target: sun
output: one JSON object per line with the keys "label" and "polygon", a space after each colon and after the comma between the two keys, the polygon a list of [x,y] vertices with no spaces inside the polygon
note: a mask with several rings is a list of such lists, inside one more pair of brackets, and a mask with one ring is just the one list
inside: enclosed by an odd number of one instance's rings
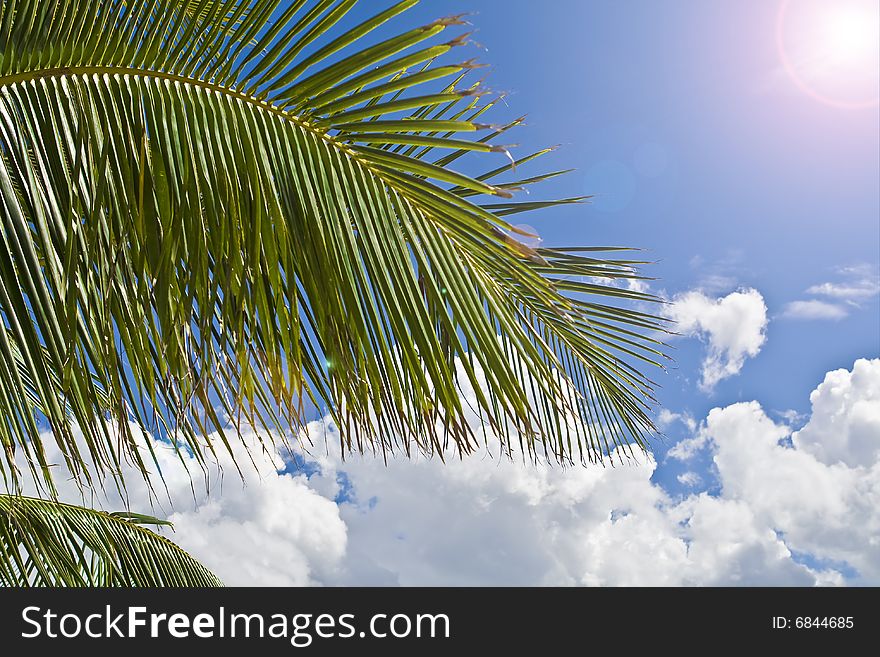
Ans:
{"label": "sun", "polygon": [[876,37],[876,29],[870,20],[866,20],[867,16],[853,8],[844,7],[830,10],[825,29],[825,42],[824,47],[829,55],[840,62],[851,62],[856,66],[869,55],[872,44]]}
{"label": "sun", "polygon": [[784,69],[799,88],[815,99],[832,106],[851,109],[880,106],[880,0],[783,0],[780,7],[777,26],[777,38],[779,53]]}

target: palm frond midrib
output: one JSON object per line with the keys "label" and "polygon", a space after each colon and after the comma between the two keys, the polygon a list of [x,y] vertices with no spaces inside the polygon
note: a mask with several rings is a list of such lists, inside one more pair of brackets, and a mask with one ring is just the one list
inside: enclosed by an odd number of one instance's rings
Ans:
{"label": "palm frond midrib", "polygon": [[[0,402],[23,417],[37,407],[50,416],[53,436],[83,471],[90,456],[99,472],[128,456],[141,466],[129,418],[145,432],[172,432],[201,459],[214,448],[231,452],[239,411],[272,436],[305,427],[302,397],[328,406],[348,447],[407,445],[443,443],[448,426],[457,427],[453,439],[465,448],[473,439],[457,384],[469,378],[481,413],[505,443],[522,429],[527,451],[554,444],[562,416],[579,406],[578,442],[601,458],[599,423],[608,427],[611,446],[623,446],[652,428],[643,406],[651,382],[620,366],[637,349],[652,363],[662,356],[643,332],[655,328],[647,316],[581,304],[579,295],[602,295],[622,304],[651,301],[610,285],[564,283],[585,276],[631,279],[637,275],[614,261],[527,247],[507,216],[582,200],[488,203],[556,175],[530,176],[496,184],[509,171],[553,149],[544,149],[472,178],[450,168],[460,157],[505,151],[493,141],[522,120],[492,126],[481,117],[498,99],[483,100],[482,86],[464,80],[473,63],[444,64],[438,59],[466,42],[462,36],[444,43],[427,42],[459,19],[439,20],[372,44],[364,39],[374,28],[416,3],[404,0],[322,43],[317,39],[359,3],[195,0],[175,3],[152,0],[6,0],[0,9],[0,142],[0,247],[9,249],[14,262],[3,270],[8,299],[0,300],[0,312],[20,320],[1,345],[27,376],[0,390]],[[49,481],[52,467],[37,449],[38,430],[31,424],[4,428]],[[85,450],[77,451],[70,415],[86,434]],[[103,426],[108,407],[118,425],[118,436]],[[600,327],[589,325],[590,315],[615,320]],[[17,247],[46,255],[39,262]],[[324,60],[352,43],[353,50]],[[62,378],[52,371],[69,362]],[[471,140],[455,136],[487,131]]]}

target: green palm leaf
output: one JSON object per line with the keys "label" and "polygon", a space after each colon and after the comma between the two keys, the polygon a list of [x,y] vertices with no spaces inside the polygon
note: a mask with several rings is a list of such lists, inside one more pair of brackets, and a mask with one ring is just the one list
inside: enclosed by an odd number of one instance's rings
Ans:
{"label": "green palm leaf", "polygon": [[141,526],[145,524],[170,524],[151,517],[128,513],[112,514],[57,502],[16,495],[0,495],[0,586],[136,586],[151,587],[174,586],[205,587],[222,585],[216,577],[175,544]]}
{"label": "green palm leaf", "polygon": [[[654,299],[606,281],[637,278],[637,261],[570,249],[533,249],[523,245],[503,216],[573,201],[511,202],[513,192],[557,173],[502,181],[513,168],[492,162],[486,175],[472,177],[452,167],[461,157],[498,158],[490,141],[519,123],[489,129],[481,117],[493,104],[466,77],[473,63],[446,63],[443,56],[466,43],[461,35],[442,41],[440,35],[463,21],[446,18],[377,42],[373,31],[416,3],[401,1],[354,28],[338,29],[357,2],[322,0],[1,0],[0,21],[0,320],[0,434],[5,456],[0,469],[8,482],[18,482],[20,461],[51,491],[51,466],[43,452],[39,420],[47,422],[71,472],[87,485],[96,472],[117,473],[129,461],[143,467],[136,425],[192,452],[201,463],[217,450],[231,450],[241,422],[290,437],[310,418],[310,409],[326,405],[335,418],[346,450],[437,449],[450,443],[467,453],[480,443],[467,417],[476,409],[502,442],[561,461],[602,460],[617,446],[646,445],[652,382],[634,363],[656,365],[663,360],[659,320],[625,305]],[[465,403],[459,390],[466,381],[477,397]]]}

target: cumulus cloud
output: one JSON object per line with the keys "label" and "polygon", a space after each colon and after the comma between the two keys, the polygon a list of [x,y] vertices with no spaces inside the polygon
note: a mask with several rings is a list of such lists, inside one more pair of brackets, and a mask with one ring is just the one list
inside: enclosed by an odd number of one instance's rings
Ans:
{"label": "cumulus cloud", "polygon": [[[330,577],[339,566],[346,552],[347,532],[337,505],[310,487],[305,476],[282,472],[286,466],[278,451],[262,451],[254,434],[244,435],[253,457],[253,467],[243,446],[234,447],[241,470],[240,477],[229,453],[218,450],[219,459],[204,475],[191,456],[182,455],[188,472],[174,451],[165,443],[152,440],[164,483],[155,476],[153,490],[131,466],[124,472],[127,486],[127,501],[121,497],[110,482],[106,482],[104,494],[84,501],[78,488],[63,476],[55,475],[60,496],[68,501],[114,510],[126,508],[168,519],[174,524],[174,532],[162,531],[212,570],[228,585],[279,586],[298,586],[313,585]],[[59,464],[64,462],[53,441],[45,441],[49,457]]]}
{"label": "cumulus cloud", "polygon": [[880,582],[880,551],[878,547],[880,520],[876,511],[880,502],[880,466],[876,462],[869,468],[850,468],[842,464],[826,465],[807,452],[779,444],[789,433],[787,427],[773,423],[755,401],[712,411],[706,423],[706,431],[711,437],[716,450],[714,458],[722,485],[722,499],[735,500],[747,505],[760,524],[778,532],[792,549],[834,562],[845,562],[857,570],[865,582]]}
{"label": "cumulus cloud", "polygon": [[340,578],[332,583],[398,585],[701,585],[770,584],[813,585],[822,575],[794,561],[784,541],[765,525],[741,501],[717,499],[701,494],[676,502],[650,480],[657,465],[651,460],[613,468],[560,468],[514,462],[481,454],[443,464],[436,460],[391,460],[387,469],[373,460],[355,457],[343,463],[332,457],[322,461],[321,478],[337,483],[343,474],[353,496],[340,507],[349,531],[349,554]]}
{"label": "cumulus cloud", "polygon": [[795,301],[787,304],[784,309],[781,316],[787,318],[809,320],[838,320],[848,316],[848,311],[846,307],[840,305],[818,300],[807,300],[805,301]]}
{"label": "cumulus cloud", "polygon": [[[787,426],[773,422],[756,401],[711,410],[691,446],[698,442],[711,447],[722,490],[720,499],[745,504],[759,524],[778,533],[792,550],[834,563],[846,563],[858,571],[861,583],[880,583],[880,482],[880,360],[859,360],[852,369],[830,372],[811,396],[812,415],[804,428],[793,434]],[[784,443],[790,436],[791,447]]]}
{"label": "cumulus cloud", "polygon": [[821,462],[828,465],[842,463],[850,467],[869,466],[880,461],[880,360],[863,360],[856,361],[852,372],[843,369],[829,372],[822,383],[811,395],[812,414],[809,422],[792,436],[793,443],[799,448],[811,454]]}
{"label": "cumulus cloud", "polygon": [[[686,455],[707,448],[714,460],[721,491],[717,496],[702,492],[675,499],[651,480],[657,466],[652,459],[619,468],[557,468],[513,462],[483,453],[442,464],[435,460],[391,460],[387,469],[372,459],[354,458],[343,463],[329,452],[312,484],[334,497],[343,484],[351,493],[340,508],[349,531],[349,554],[336,582],[380,584],[705,585],[827,585],[844,583],[842,563],[857,571],[859,583],[880,583],[880,517],[880,464],[875,451],[856,450],[858,464],[824,463],[805,447],[821,441],[820,433],[848,427],[834,454],[849,454],[864,436],[880,437],[875,416],[880,361],[858,361],[852,371],[831,372],[813,394],[813,416],[789,447],[790,428],[771,420],[756,401],[714,409],[700,426]],[[333,427],[322,424],[312,427],[314,435],[333,435]],[[696,473],[687,472],[681,483],[697,486]],[[801,556],[810,555],[809,567]]]}
{"label": "cumulus cloud", "polygon": [[761,294],[755,289],[744,289],[720,298],[711,298],[700,291],[692,291],[676,296],[669,311],[670,318],[676,323],[678,331],[686,335],[699,337],[707,342],[707,353],[702,363],[700,388],[710,392],[717,383],[740,372],[746,359],[757,356],[766,339],[767,309]]}
{"label": "cumulus cloud", "polygon": [[[329,419],[315,422],[308,428],[316,446],[310,467],[298,474],[289,472],[278,453],[255,453],[256,470],[244,469],[244,486],[227,457],[221,457],[225,478],[192,494],[189,478],[172,453],[158,442],[160,464],[175,506],[157,502],[154,513],[175,522],[174,538],[230,584],[289,585],[796,585],[843,584],[844,564],[857,572],[856,583],[880,584],[880,472],[877,407],[880,360],[857,362],[852,371],[831,372],[812,395],[812,417],[797,434],[770,419],[756,401],[714,409],[696,429],[689,448],[676,448],[683,459],[706,449],[714,461],[720,493],[697,492],[674,498],[652,479],[658,465],[649,457],[617,467],[558,467],[501,458],[487,449],[460,459],[395,458],[349,457],[343,462],[334,446],[339,436]],[[151,495],[136,477],[128,477],[131,509],[149,509]],[[695,471],[681,475],[685,486],[700,486]],[[104,508],[121,508],[122,501],[111,496]],[[61,482],[68,499],[77,497],[71,485]]]}

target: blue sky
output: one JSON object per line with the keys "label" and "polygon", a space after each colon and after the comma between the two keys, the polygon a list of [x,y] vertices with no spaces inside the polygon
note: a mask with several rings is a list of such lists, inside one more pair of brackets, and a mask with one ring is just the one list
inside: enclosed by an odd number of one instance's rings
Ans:
{"label": "blue sky", "polygon": [[[471,11],[477,45],[464,55],[492,64],[486,85],[509,95],[492,122],[528,114],[528,125],[511,136],[522,155],[556,143],[564,147],[541,161],[541,171],[577,167],[577,172],[542,185],[544,197],[596,194],[593,204],[557,208],[525,217],[548,245],[625,245],[646,248],[652,291],[664,295],[683,335],[673,341],[675,364],[660,382],[658,415],[667,439],[653,444],[656,459],[628,467],[559,468],[493,459],[483,454],[457,461],[357,458],[322,453],[324,436],[332,446],[335,428],[318,420],[309,429],[319,448],[295,468],[257,457],[257,472],[244,472],[247,486],[226,485],[195,495],[174,454],[155,443],[174,507],[156,510],[175,522],[175,539],[230,584],[561,585],[791,585],[880,584],[880,338],[880,108],[843,108],[877,96],[880,74],[875,0],[584,1],[580,0],[427,0],[379,32],[386,37],[446,15]],[[343,24],[354,25],[391,2],[362,1]],[[130,490],[130,504],[153,504],[146,490]],[[824,14],[829,8],[857,8],[851,15]],[[786,66],[814,86],[806,93]]]}
{"label": "blue sky", "polygon": [[[498,114],[511,118],[528,113],[528,125],[511,136],[523,154],[557,142],[564,146],[539,164],[549,169],[578,168],[577,172],[543,185],[541,192],[549,196],[598,195],[592,205],[559,208],[526,217],[548,245],[617,244],[643,247],[657,264],[647,270],[659,279],[653,286],[670,296],[697,288],[719,298],[742,287],[758,289],[768,308],[767,338],[758,357],[747,359],[739,374],[722,381],[708,394],[697,389],[699,365],[705,347],[697,340],[675,340],[675,369],[659,379],[661,406],[702,419],[712,407],[757,398],[769,410],[809,412],[809,394],[831,369],[850,368],[855,360],[880,354],[880,315],[877,294],[863,299],[840,320],[808,321],[780,317],[787,303],[813,298],[804,292],[812,286],[848,280],[838,269],[858,266],[875,278],[880,259],[880,115],[877,107],[853,110],[826,105],[803,93],[783,71],[775,35],[780,4],[763,0],[709,3],[700,1],[548,2],[536,4],[527,0],[468,0],[423,3],[405,16],[414,24],[457,12],[471,12],[478,59],[491,64],[486,85],[510,95]],[[674,490],[677,482],[661,466],[655,477]],[[684,426],[668,430],[673,443]],[[666,444],[655,445],[662,465]]]}
{"label": "blue sky", "polygon": [[[676,366],[661,379],[660,404],[670,413],[690,415],[699,424],[713,408],[756,399],[769,417],[798,429],[810,418],[810,394],[831,370],[852,368],[856,360],[880,355],[880,315],[876,290],[851,300],[842,319],[785,318],[787,304],[806,300],[839,301],[806,291],[825,284],[877,283],[880,249],[880,119],[877,106],[848,110],[825,104],[804,93],[784,70],[777,41],[780,3],[759,0],[709,3],[695,0],[610,2],[499,0],[423,3],[407,18],[427,22],[440,15],[471,11],[478,58],[491,64],[487,85],[509,95],[501,113],[511,118],[528,113],[528,125],[513,136],[523,154],[558,142],[564,147],[540,163],[548,169],[578,168],[578,172],[544,185],[546,196],[597,195],[592,205],[560,208],[527,217],[548,245],[615,244],[641,246],[656,263],[648,272],[659,279],[651,287],[671,298],[697,289],[713,300],[745,288],[757,289],[767,307],[766,339],[756,357],[747,357],[739,373],[718,382],[710,392],[699,388],[699,370],[707,346],[699,339],[674,340]],[[667,449],[694,433],[682,422],[668,425],[666,442],[654,444],[658,466],[651,479],[674,497],[687,495],[692,487],[676,479],[687,470],[700,477],[696,490],[719,493],[714,452],[696,454],[687,464],[667,456]],[[821,560],[793,550],[794,560],[816,566]],[[849,577],[853,569],[840,561],[837,569]]]}

